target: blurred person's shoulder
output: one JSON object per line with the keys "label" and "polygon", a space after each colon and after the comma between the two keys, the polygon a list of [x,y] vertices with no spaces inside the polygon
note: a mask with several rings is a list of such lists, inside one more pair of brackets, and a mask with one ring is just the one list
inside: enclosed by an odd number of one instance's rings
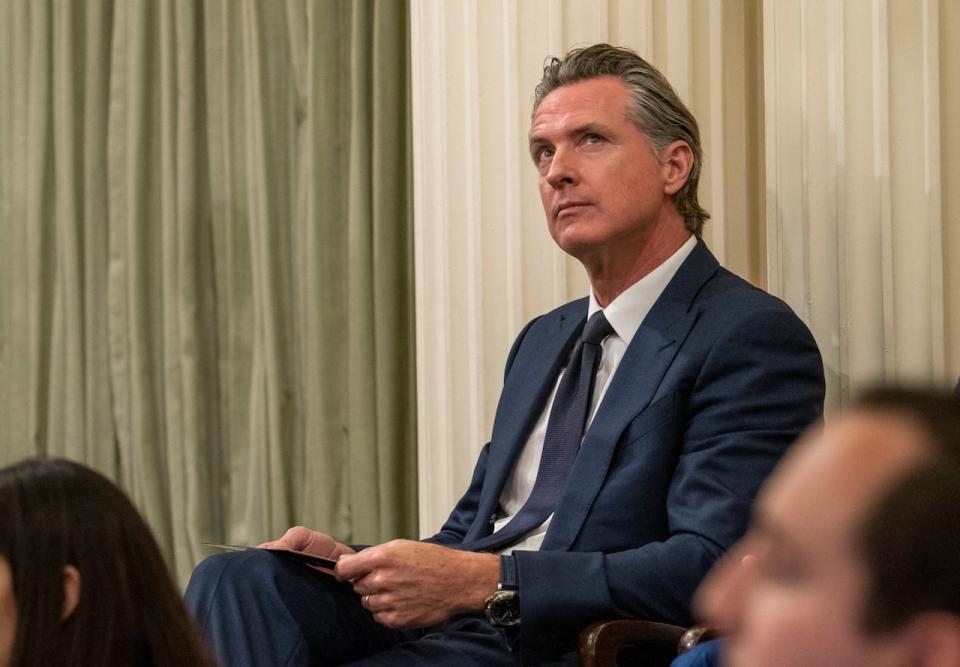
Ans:
{"label": "blurred person's shoulder", "polygon": [[720,650],[722,643],[719,639],[703,643],[690,651],[680,656],[671,663],[671,667],[717,667],[720,663]]}

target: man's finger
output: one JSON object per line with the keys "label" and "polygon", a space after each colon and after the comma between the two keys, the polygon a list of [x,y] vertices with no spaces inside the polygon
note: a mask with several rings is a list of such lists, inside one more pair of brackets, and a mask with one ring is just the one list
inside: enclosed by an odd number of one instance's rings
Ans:
{"label": "man's finger", "polygon": [[302,526],[294,526],[287,530],[280,539],[276,541],[278,546],[295,550],[305,550],[315,538],[319,534]]}
{"label": "man's finger", "polygon": [[352,586],[355,593],[362,596],[376,592],[375,588],[371,586],[366,575],[350,580],[349,582]]}
{"label": "man's finger", "polygon": [[372,569],[369,564],[368,559],[363,553],[359,554],[345,554],[339,558],[334,572],[339,581],[351,581],[360,578],[369,573]]}
{"label": "man's finger", "polygon": [[259,548],[279,548],[297,550],[301,550],[309,540],[309,530],[300,526],[296,526],[287,530],[280,538],[264,542],[258,545]]}

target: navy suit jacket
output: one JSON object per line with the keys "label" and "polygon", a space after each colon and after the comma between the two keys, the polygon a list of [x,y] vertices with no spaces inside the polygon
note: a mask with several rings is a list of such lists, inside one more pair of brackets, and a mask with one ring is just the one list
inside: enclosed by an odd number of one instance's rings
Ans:
{"label": "navy suit jacket", "polygon": [[[723,269],[703,243],[699,241],[636,332],[589,428],[540,550],[515,552],[519,579],[523,641],[564,643],[592,619],[621,615],[685,624],[691,621],[690,602],[694,589],[717,558],[745,532],[754,496],[764,479],[799,433],[822,415],[824,387],[821,357],[809,330],[784,303]],[[587,316],[587,299],[579,299],[531,321],[520,334],[510,352],[490,442],[481,451],[470,486],[442,528],[430,541],[452,545],[488,534],[498,510],[501,491]]]}

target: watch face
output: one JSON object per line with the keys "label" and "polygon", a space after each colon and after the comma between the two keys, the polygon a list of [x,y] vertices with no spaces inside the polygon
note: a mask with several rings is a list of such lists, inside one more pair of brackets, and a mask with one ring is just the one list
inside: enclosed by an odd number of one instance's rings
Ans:
{"label": "watch face", "polygon": [[493,625],[502,626],[511,626],[519,624],[520,620],[519,615],[519,601],[517,591],[509,590],[504,591],[497,591],[486,601],[485,610],[488,619]]}

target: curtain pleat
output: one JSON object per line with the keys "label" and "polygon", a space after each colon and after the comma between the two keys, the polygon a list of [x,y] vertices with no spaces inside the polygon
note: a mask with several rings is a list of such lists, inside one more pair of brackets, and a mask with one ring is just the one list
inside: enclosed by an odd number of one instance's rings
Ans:
{"label": "curtain pleat", "polygon": [[[400,486],[380,495],[377,506],[368,508],[365,514],[378,520],[375,534],[388,534],[395,525],[403,525],[411,533],[416,533],[416,525],[408,521],[405,508],[416,506],[417,461],[414,448],[398,449],[392,441],[395,437],[415,442],[416,386],[413,344],[402,354],[396,354],[397,334],[410,341],[415,339],[413,291],[398,295],[396,284],[413,284],[413,254],[412,235],[402,226],[396,224],[396,215],[405,215],[412,220],[412,207],[408,194],[412,192],[412,179],[405,167],[409,159],[408,145],[386,138],[403,136],[408,125],[408,88],[405,76],[398,76],[398,68],[406,68],[408,24],[405,3],[381,1],[374,3],[370,23],[373,43],[380,46],[370,51],[371,66],[362,72],[351,68],[354,77],[369,76],[371,173],[367,195],[373,207],[370,232],[372,293],[371,322],[363,323],[374,333],[373,368],[375,381],[370,389],[376,397],[376,429],[374,441],[378,455],[377,479],[396,479]],[[351,117],[361,117],[358,108]],[[355,40],[355,48],[363,43]]]}
{"label": "curtain pleat", "polygon": [[414,383],[405,6],[398,2],[194,0],[61,3],[48,0],[0,0],[0,388],[0,464],[31,455],[58,455],[89,463],[120,482],[144,513],[182,582],[207,551],[201,541],[260,542],[298,522],[328,531],[345,541],[368,542],[416,534]]}

